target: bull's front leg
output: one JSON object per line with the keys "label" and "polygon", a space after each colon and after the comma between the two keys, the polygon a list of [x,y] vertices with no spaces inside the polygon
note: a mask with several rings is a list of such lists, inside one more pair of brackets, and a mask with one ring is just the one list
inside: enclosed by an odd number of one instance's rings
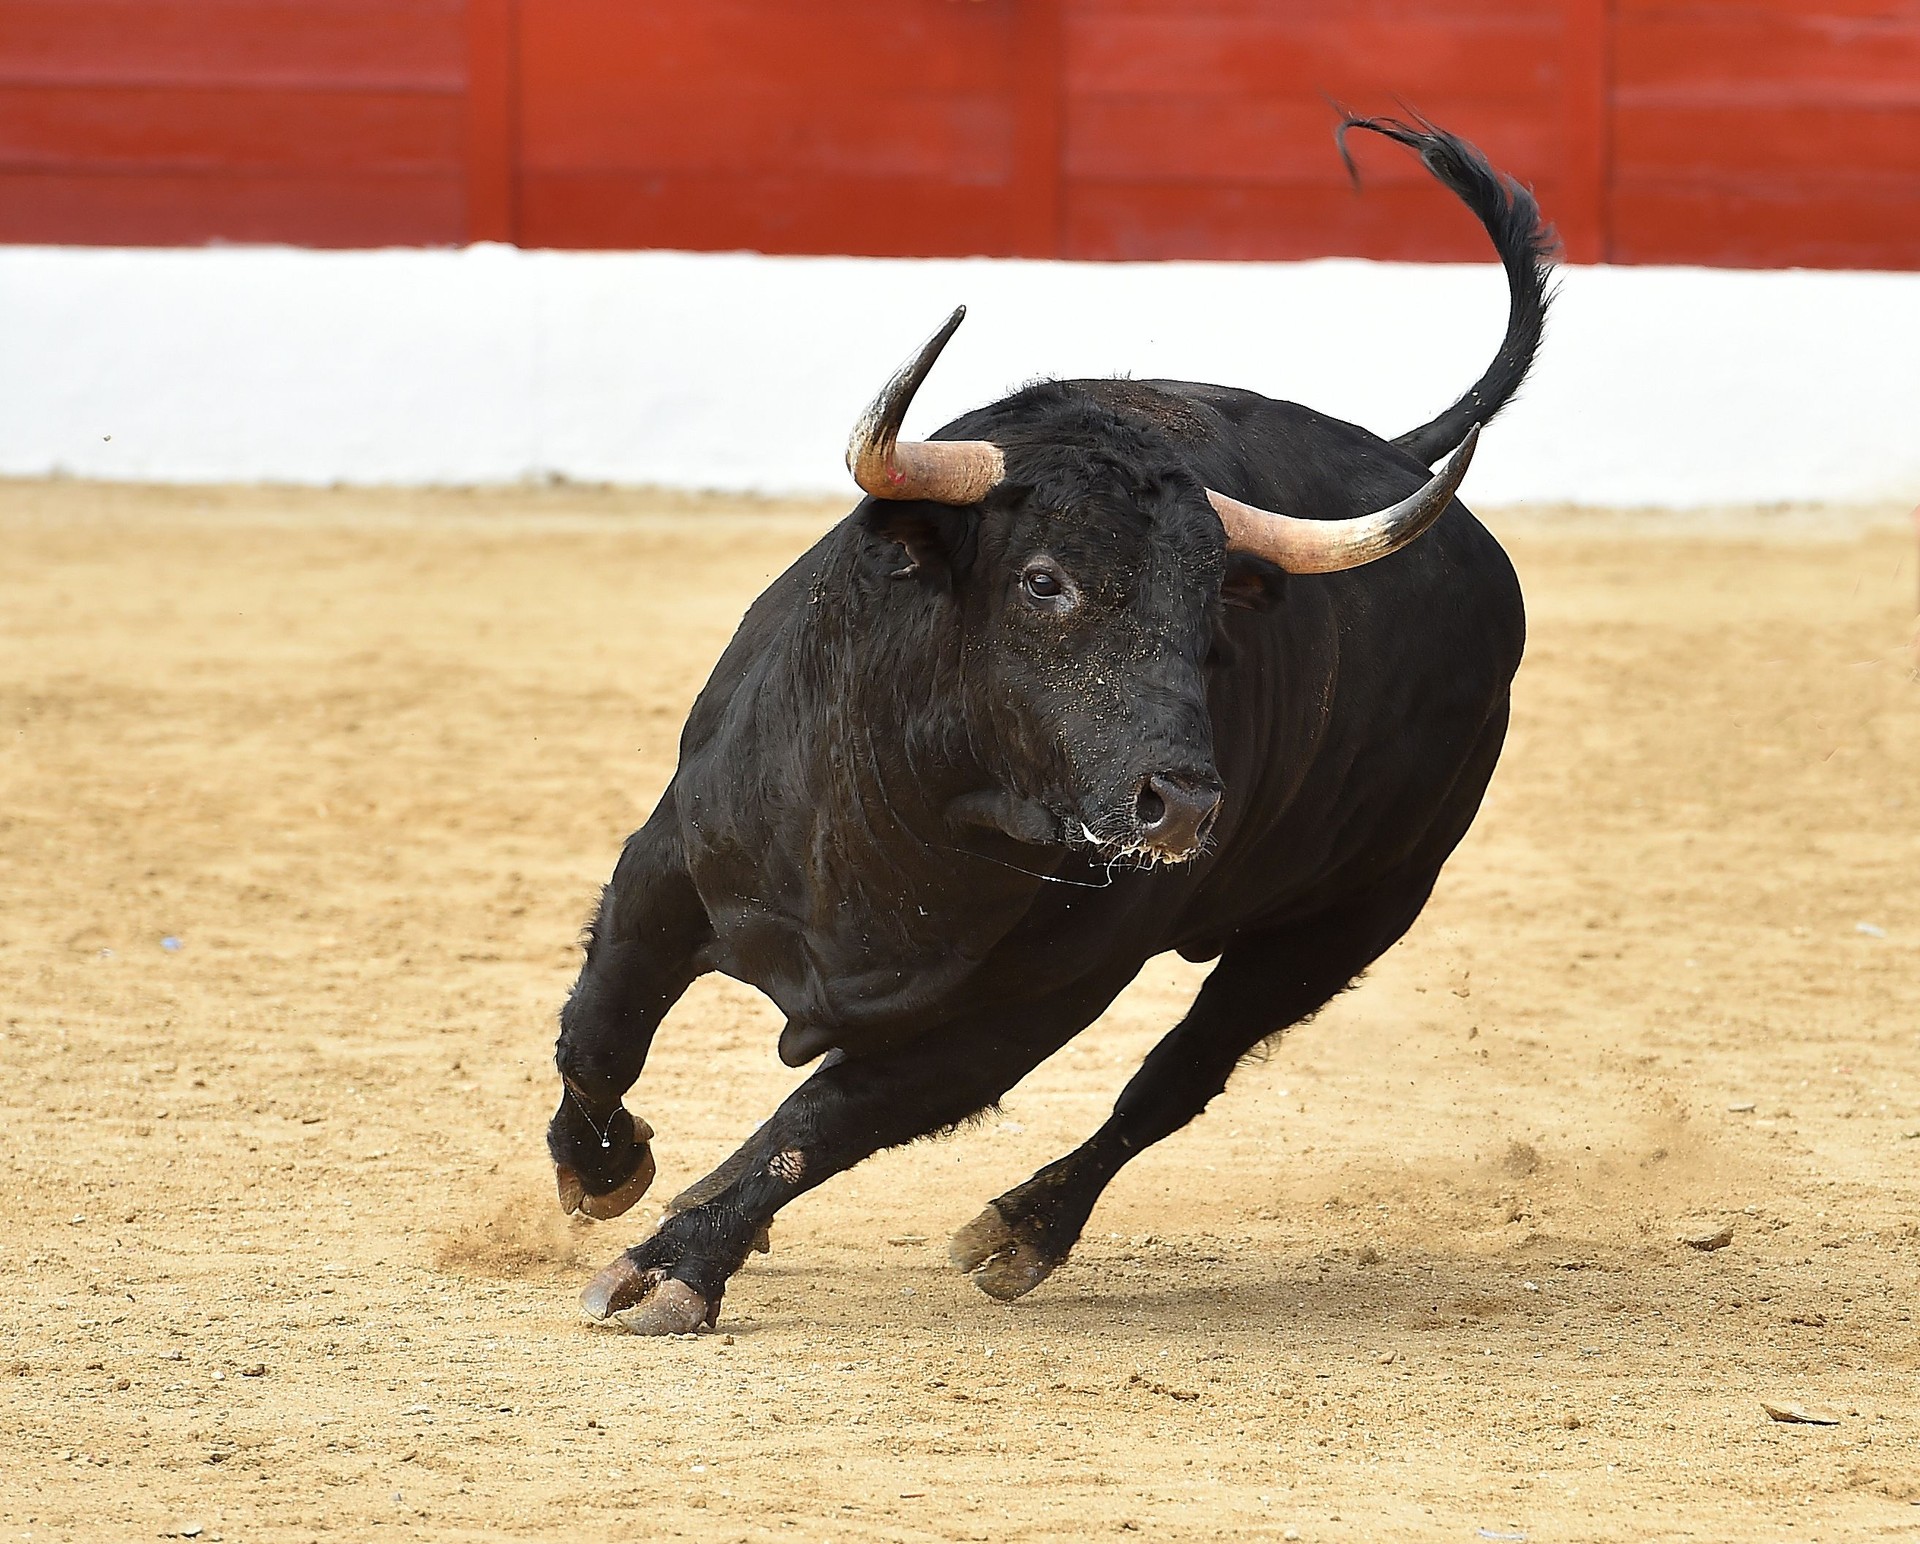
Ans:
{"label": "bull's front leg", "polygon": [[654,1177],[650,1126],[627,1111],[622,1100],[641,1072],[658,1024],[700,971],[696,956],[711,935],[708,919],[686,870],[671,789],[645,825],[628,839],[589,932],[582,969],[563,1011],[555,1059],[563,1087],[547,1136],[563,1210],[598,1219],[617,1217],[641,1198]]}
{"label": "bull's front leg", "polygon": [[829,1056],[719,1171],[682,1200],[694,1203],[664,1218],[653,1237],[629,1250],[600,1272],[581,1295],[588,1317],[639,1334],[685,1333],[715,1323],[726,1287],[782,1206],[872,1154],[959,1123],[999,1100],[1023,1076],[1096,1017],[1126,981],[1123,975],[1009,1014],[947,1024],[904,1047],[867,1057]]}

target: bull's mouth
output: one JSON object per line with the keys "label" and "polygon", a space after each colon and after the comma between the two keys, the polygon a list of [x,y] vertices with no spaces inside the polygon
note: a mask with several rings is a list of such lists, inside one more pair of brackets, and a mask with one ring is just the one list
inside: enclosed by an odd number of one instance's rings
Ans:
{"label": "bull's mouth", "polygon": [[1088,848],[1108,863],[1147,867],[1188,862],[1208,851],[1223,800],[1222,789],[1210,778],[1198,775],[1154,774],[1142,779],[1125,802],[1092,823],[1080,816],[1064,824],[1068,846]]}
{"label": "bull's mouth", "polygon": [[948,806],[948,816],[956,825],[992,830],[1028,846],[1064,848],[1085,853],[1104,866],[1145,868],[1189,862],[1211,850],[1222,797],[1217,785],[1208,780],[1148,777],[1115,805],[1090,814],[1055,803],[996,790],[963,796]]}
{"label": "bull's mouth", "polygon": [[1077,819],[1065,824],[1062,840],[1067,847],[1084,852],[1097,861],[1109,867],[1151,868],[1162,865],[1175,865],[1191,861],[1208,851],[1211,844],[1204,839],[1180,846],[1145,839],[1136,832],[1121,836],[1105,836],[1083,821]]}

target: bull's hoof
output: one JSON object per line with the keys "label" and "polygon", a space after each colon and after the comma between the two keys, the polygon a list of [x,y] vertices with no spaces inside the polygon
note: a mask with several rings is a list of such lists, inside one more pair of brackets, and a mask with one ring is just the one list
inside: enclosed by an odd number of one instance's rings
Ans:
{"label": "bull's hoof", "polygon": [[625,1213],[646,1194],[656,1175],[656,1166],[650,1148],[643,1136],[636,1149],[638,1161],[633,1172],[613,1190],[600,1195],[588,1194],[577,1171],[565,1164],[556,1164],[556,1181],[561,1209],[568,1215],[580,1215],[595,1220],[609,1220]]}
{"label": "bull's hoof", "polygon": [[634,1334],[651,1336],[691,1333],[712,1323],[714,1309],[692,1286],[672,1278],[662,1279],[659,1271],[643,1269],[624,1253],[596,1275],[581,1295],[581,1306],[588,1319]]}
{"label": "bull's hoof", "polygon": [[949,1258],[980,1290],[999,1301],[1011,1302],[1036,1288],[1061,1262],[1044,1254],[1032,1241],[1017,1236],[995,1205],[991,1205],[954,1235],[949,1246]]}
{"label": "bull's hoof", "polygon": [[639,1303],[612,1316],[610,1322],[627,1333],[645,1336],[694,1333],[702,1328],[712,1328],[714,1310],[694,1288],[676,1279],[668,1278]]}
{"label": "bull's hoof", "polygon": [[659,1279],[658,1271],[647,1271],[635,1263],[629,1254],[623,1253],[598,1272],[582,1292],[579,1303],[587,1317],[597,1323],[604,1323],[615,1313],[640,1301]]}

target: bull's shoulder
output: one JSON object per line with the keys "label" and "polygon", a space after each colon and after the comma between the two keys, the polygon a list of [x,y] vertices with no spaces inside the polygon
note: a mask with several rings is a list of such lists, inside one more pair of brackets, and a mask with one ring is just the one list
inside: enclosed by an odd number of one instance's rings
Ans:
{"label": "bull's shoulder", "polygon": [[765,679],[797,645],[796,640],[805,629],[809,612],[823,603],[834,572],[845,566],[848,544],[854,539],[843,520],[799,556],[750,604],[696,700],[684,727],[681,745],[682,758],[711,742],[741,705],[752,702]]}

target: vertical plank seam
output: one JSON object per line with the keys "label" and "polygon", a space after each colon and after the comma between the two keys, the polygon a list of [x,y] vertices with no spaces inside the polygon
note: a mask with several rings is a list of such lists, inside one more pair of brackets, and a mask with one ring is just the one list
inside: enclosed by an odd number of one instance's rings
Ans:
{"label": "vertical plank seam", "polygon": [[1601,0],[1601,8],[1597,90],[1599,154],[1598,181],[1598,262],[1614,262],[1614,167],[1614,62],[1619,0]]}

